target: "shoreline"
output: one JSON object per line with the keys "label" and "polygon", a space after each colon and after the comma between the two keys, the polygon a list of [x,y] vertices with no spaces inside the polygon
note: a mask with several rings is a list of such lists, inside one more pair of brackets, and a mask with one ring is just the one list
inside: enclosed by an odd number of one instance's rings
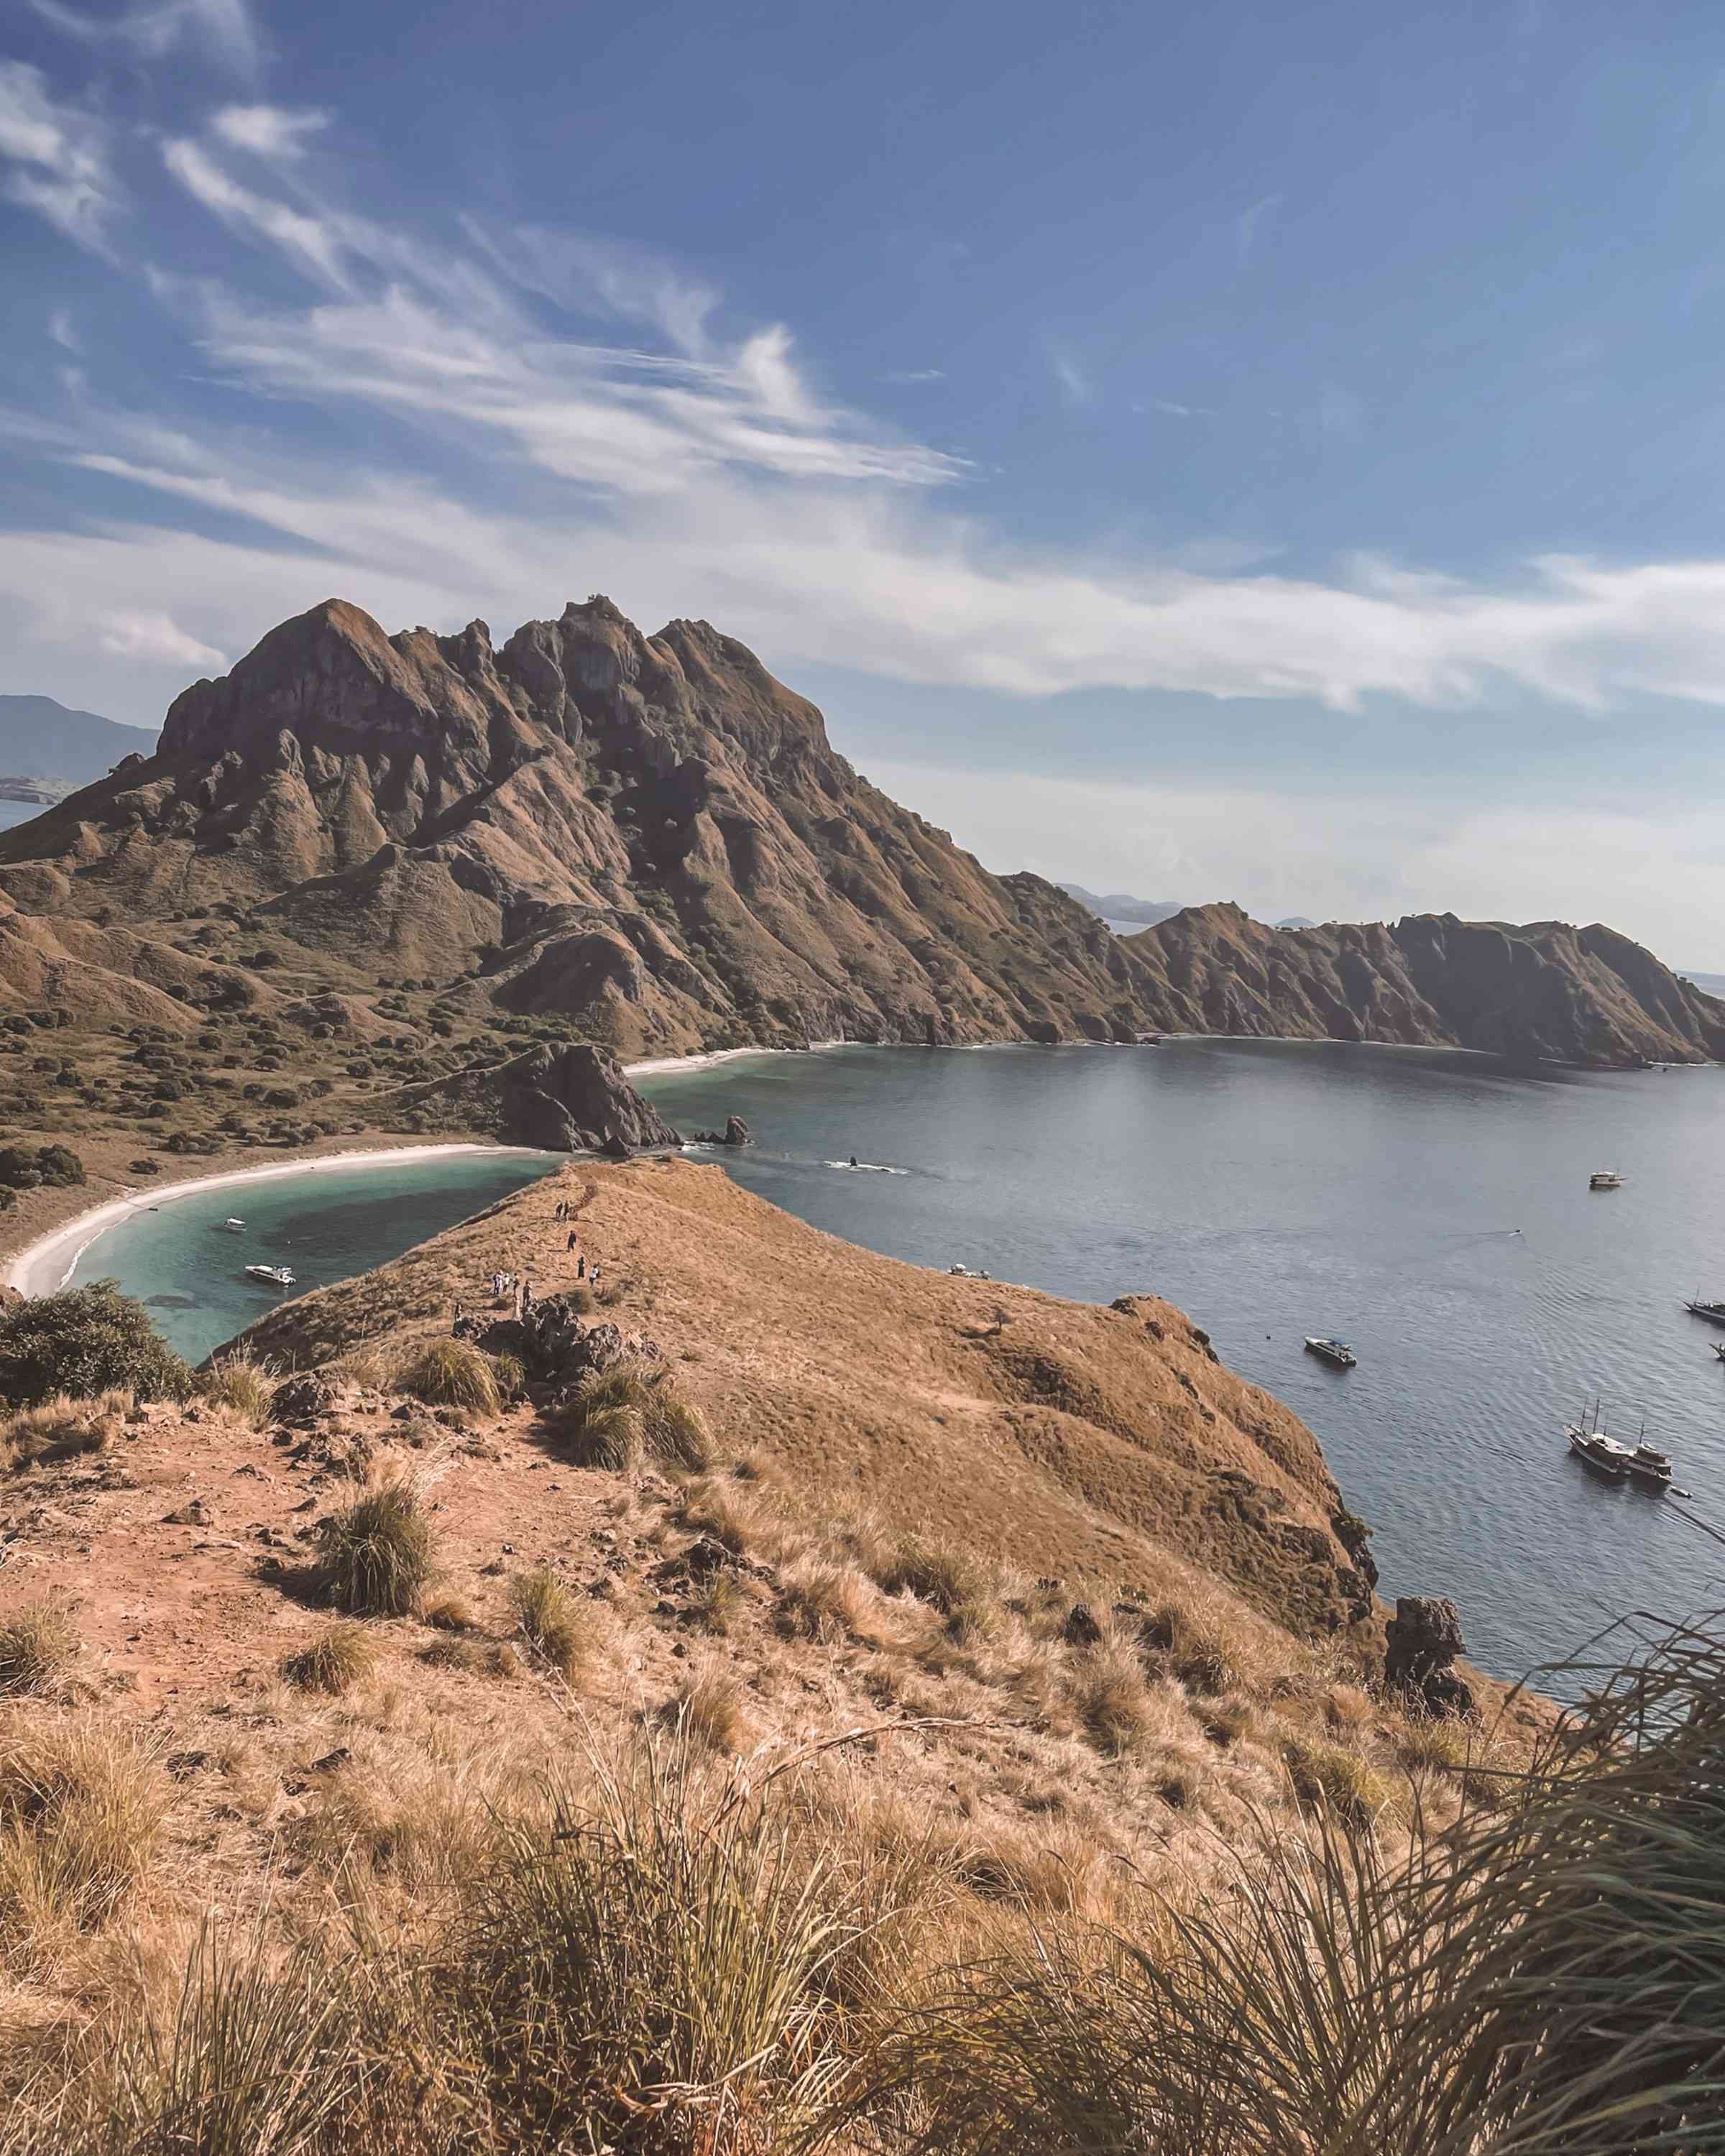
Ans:
{"label": "shoreline", "polygon": [[374,1167],[450,1154],[510,1153],[535,1150],[477,1141],[454,1141],[331,1152],[312,1158],[216,1173],[158,1187],[136,1185],[44,1233],[8,1261],[5,1286],[29,1298],[54,1293],[67,1285],[82,1255],[95,1240],[147,1200],[146,1210],[211,1188],[345,1168]]}

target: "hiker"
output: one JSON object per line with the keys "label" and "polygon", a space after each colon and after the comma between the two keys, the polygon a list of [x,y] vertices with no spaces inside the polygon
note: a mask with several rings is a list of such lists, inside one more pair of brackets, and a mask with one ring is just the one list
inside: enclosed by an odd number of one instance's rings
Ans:
{"label": "hiker", "polygon": [[457,1298],[454,1302],[453,1317],[452,1323],[459,1325],[462,1316],[462,1306],[460,1300]]}
{"label": "hiker", "polygon": [[587,1276],[587,1262],[583,1253],[579,1257],[578,1262],[578,1280],[585,1280]]}
{"label": "hiker", "polygon": [[588,1276],[590,1286],[595,1294],[598,1291],[600,1280],[600,1267],[596,1260]]}
{"label": "hiker", "polygon": [[572,1229],[569,1233],[566,1249],[572,1251],[577,1247],[578,1234],[576,1230]]}

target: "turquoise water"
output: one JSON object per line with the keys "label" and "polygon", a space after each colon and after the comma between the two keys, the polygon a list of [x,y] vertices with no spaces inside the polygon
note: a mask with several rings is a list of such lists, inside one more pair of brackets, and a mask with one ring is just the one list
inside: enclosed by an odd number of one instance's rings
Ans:
{"label": "turquoise water", "polygon": [[[367,1271],[551,1172],[567,1156],[521,1151],[444,1155],[403,1163],[325,1169],[192,1193],[157,1207],[141,1192],[128,1217],[102,1234],[78,1259],[73,1283],[110,1277],[146,1305],[157,1327],[176,1349],[195,1362],[282,1301],[283,1291],[246,1276],[246,1264],[288,1265],[297,1276],[296,1293]],[[230,1214],[244,1219],[244,1233],[227,1233],[222,1224]]]}
{"label": "turquoise water", "polygon": [[[1627,1074],[1507,1074],[1480,1057],[1348,1046],[1205,1040],[1137,1049],[850,1050],[746,1060],[641,1081],[663,1111],[687,1131],[742,1114],[760,1142],[742,1156],[716,1152],[739,1181],[817,1225],[894,1256],[943,1269],[957,1261],[1058,1293],[1104,1301],[1130,1290],[1164,1295],[1211,1332],[1224,1360],[1286,1401],[1315,1430],[1351,1502],[1373,1526],[1384,1592],[1453,1594],[1476,1656],[1507,1675],[1571,1650],[1609,1619],[1637,1609],[1676,1614],[1725,1604],[1724,1550],[1683,1519],[1672,1501],[1597,1482],[1565,1450],[1563,1424],[1602,1392],[1608,1426],[1633,1440],[1640,1420],[1673,1455],[1697,1515],[1725,1518],[1725,1366],[1710,1351],[1716,1335],[1679,1306],[1696,1289],[1725,1296],[1725,1069]],[[1337,1333],[1358,1351],[1357,1369],[1334,1373],[1301,1350],[1307,1333]],[[1630,1178],[1620,1192],[1590,1194],[1588,1173],[1607,1166]],[[848,1171],[849,1155],[901,1174]]]}

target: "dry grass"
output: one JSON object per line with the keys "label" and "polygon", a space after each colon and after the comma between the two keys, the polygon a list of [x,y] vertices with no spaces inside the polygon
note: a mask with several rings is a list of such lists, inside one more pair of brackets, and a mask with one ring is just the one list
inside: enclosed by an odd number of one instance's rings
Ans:
{"label": "dry grass", "polygon": [[728,1636],[751,1606],[751,1599],[734,1572],[722,1565],[708,1573],[695,1590],[691,1601],[691,1614],[706,1630],[720,1636]]}
{"label": "dry grass", "polygon": [[399,1368],[395,1380],[400,1389],[429,1404],[460,1408],[474,1414],[490,1416],[500,1413],[503,1402],[495,1370],[490,1358],[468,1341],[444,1338],[432,1340]]}
{"label": "dry grass", "polygon": [[412,1614],[434,1572],[434,1535],[419,1494],[411,1484],[400,1481],[383,1483],[325,1522],[319,1528],[324,1575],[330,1597],[337,1608],[354,1615],[400,1616]]}
{"label": "dry grass", "polygon": [[19,1969],[49,1951],[49,1940],[98,1929],[109,1920],[150,1870],[156,1857],[167,1806],[163,1783],[144,1738],[136,1731],[86,1714],[15,1720],[0,1733],[0,1947]]}
{"label": "dry grass", "polygon": [[227,1411],[244,1426],[256,1430],[264,1428],[270,1419],[275,1380],[275,1372],[251,1354],[232,1353],[216,1360],[199,1379],[199,1393],[206,1401]]}
{"label": "dry grass", "polygon": [[103,1450],[116,1437],[125,1415],[134,1407],[134,1394],[116,1389],[91,1398],[77,1399],[63,1394],[10,1414],[0,1426],[0,1444],[14,1467],[26,1467],[47,1456],[67,1457]]}
{"label": "dry grass", "polygon": [[284,1659],[280,1671],[285,1680],[299,1689],[340,1695],[369,1676],[376,1666],[376,1645],[362,1625],[351,1619],[339,1619],[328,1622],[309,1645]]}
{"label": "dry grass", "polygon": [[449,1594],[427,1606],[421,1612],[424,1623],[435,1630],[453,1634],[465,1633],[473,1629],[476,1620],[471,1606],[462,1596]]}
{"label": "dry grass", "polygon": [[51,1693],[64,1681],[76,1657],[79,1644],[76,1630],[67,1611],[55,1602],[42,1601],[23,1606],[0,1622],[0,1698]]}
{"label": "dry grass", "polygon": [[535,1661],[567,1681],[573,1677],[586,1652],[588,1640],[578,1605],[565,1586],[547,1566],[517,1576],[510,1584],[510,1601],[516,1625]]}
{"label": "dry grass", "polygon": [[678,1395],[665,1371],[643,1363],[621,1363],[605,1371],[590,1373],[548,1419],[578,1464],[626,1472],[648,1461],[680,1473],[701,1474],[712,1467],[716,1455],[712,1434],[701,1412]]}
{"label": "dry grass", "polygon": [[691,1674],[680,1688],[670,1710],[670,1720],[685,1728],[704,1745],[716,1752],[730,1754],[742,1750],[749,1740],[748,1726],[743,1707],[742,1688],[734,1675],[719,1661],[710,1661]]}
{"label": "dry grass", "polygon": [[1295,1795],[1302,1804],[1326,1805],[1352,1826],[1364,1827],[1396,1803],[1398,1792],[1358,1751],[1311,1734],[1291,1733],[1284,1736],[1280,1745],[1282,1761]]}
{"label": "dry grass", "polygon": [[1133,1750],[1142,1742],[1151,1722],[1150,1696],[1142,1670],[1135,1656],[1117,1645],[1104,1643],[1075,1656],[1070,1677],[1070,1694],[1074,1708],[1087,1734],[1105,1754],[1118,1757]]}
{"label": "dry grass", "polygon": [[863,1635],[875,1601],[870,1584],[855,1565],[809,1554],[786,1566],[781,1573],[778,1610],[782,1627],[792,1635],[816,1641],[836,1641]]}

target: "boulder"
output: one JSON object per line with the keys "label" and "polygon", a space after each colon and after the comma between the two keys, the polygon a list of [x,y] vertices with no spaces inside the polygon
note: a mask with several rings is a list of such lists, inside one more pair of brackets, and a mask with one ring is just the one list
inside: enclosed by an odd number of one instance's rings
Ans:
{"label": "boulder", "polygon": [[591,1373],[607,1369],[622,1360],[657,1362],[662,1358],[656,1342],[639,1334],[625,1334],[616,1324],[604,1321],[588,1327],[563,1296],[553,1295],[535,1300],[522,1319],[504,1318],[477,1328],[473,1336],[485,1353],[514,1355],[533,1381],[567,1389]]}
{"label": "boulder", "polygon": [[1466,1649],[1455,1604],[1446,1597],[1399,1597],[1395,1614],[1386,1627],[1386,1685],[1435,1717],[1455,1717],[1470,1713],[1474,1704],[1471,1690],[1450,1666]]}
{"label": "boulder", "polygon": [[301,1424],[329,1412],[336,1401],[335,1389],[329,1383],[312,1372],[289,1377],[277,1385],[272,1400],[272,1419],[280,1424]]}

